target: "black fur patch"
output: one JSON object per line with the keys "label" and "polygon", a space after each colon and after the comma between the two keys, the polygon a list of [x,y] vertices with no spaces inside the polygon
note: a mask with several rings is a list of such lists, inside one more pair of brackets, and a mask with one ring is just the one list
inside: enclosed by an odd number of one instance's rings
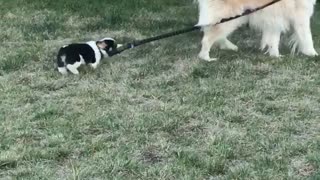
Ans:
{"label": "black fur patch", "polygon": [[67,64],[73,64],[81,61],[80,56],[80,54],[83,58],[86,64],[93,63],[97,62],[96,61],[95,53],[91,46],[87,44],[83,43],[84,44],[71,44],[65,47],[62,47],[59,51],[58,56],[58,60],[60,57],[60,60],[62,56],[65,56],[65,62],[59,62],[59,59],[58,62],[58,67],[64,67],[66,63]]}

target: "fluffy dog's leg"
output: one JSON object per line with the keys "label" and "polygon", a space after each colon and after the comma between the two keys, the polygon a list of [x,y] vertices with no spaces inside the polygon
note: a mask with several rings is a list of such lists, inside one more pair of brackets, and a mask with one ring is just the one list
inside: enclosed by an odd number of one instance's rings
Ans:
{"label": "fluffy dog's leg", "polygon": [[206,27],[203,29],[204,35],[202,41],[202,45],[201,52],[199,54],[199,58],[208,61],[213,61],[218,60],[215,58],[210,58],[210,55],[209,55],[211,47],[212,47],[215,42],[218,38],[221,33],[221,32],[218,27]]}
{"label": "fluffy dog's leg", "polygon": [[229,50],[238,51],[238,47],[235,45],[230,41],[226,38],[224,39],[222,39],[217,42],[219,44],[220,48],[220,49],[224,49]]}
{"label": "fluffy dog's leg", "polygon": [[221,46],[230,49],[237,50],[238,48],[234,45],[228,40],[227,41],[227,36],[230,34],[242,24],[246,22],[245,20],[247,19],[243,18],[240,18],[240,19],[230,22],[222,24],[212,27],[213,26],[208,26],[204,27],[204,36],[202,42],[202,46],[201,51],[199,54],[199,58],[207,61],[211,61],[218,60],[215,58],[210,58],[210,57],[209,53],[212,46],[215,42],[219,42]]}
{"label": "fluffy dog's leg", "polygon": [[[299,51],[304,54],[308,56],[317,56],[318,54],[315,49],[314,47],[311,30],[310,25],[310,17],[308,17],[300,16],[295,19],[293,24],[294,28],[294,34],[292,38],[293,46],[292,52],[294,53],[298,45],[298,47]],[[300,15],[302,14],[301,12]]]}
{"label": "fluffy dog's leg", "polygon": [[279,52],[279,45],[280,41],[281,31],[277,31],[276,29],[271,30],[267,29],[266,28],[263,32],[261,44],[261,50],[265,50],[263,49],[267,48],[269,49],[265,52],[267,53],[271,56],[275,57],[279,57],[281,56]]}

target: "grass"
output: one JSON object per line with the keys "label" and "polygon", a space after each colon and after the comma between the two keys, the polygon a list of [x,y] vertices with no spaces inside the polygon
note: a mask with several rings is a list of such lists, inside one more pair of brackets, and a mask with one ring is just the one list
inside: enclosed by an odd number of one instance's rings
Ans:
{"label": "grass", "polygon": [[[0,167],[0,179],[267,179],[320,179],[320,123],[319,59],[302,56],[291,57],[288,50],[284,46],[280,49],[286,57],[279,59],[271,58],[258,51],[259,35],[252,36],[252,31],[242,28],[230,38],[242,48],[239,53],[226,51],[214,50],[212,55],[220,58],[219,62],[205,63],[196,58],[200,47],[201,33],[192,33],[161,41],[129,51],[119,56],[105,60],[96,72],[82,67],[80,76],[61,76],[54,68],[55,56],[59,47],[65,43],[97,39],[107,36],[115,37],[121,41],[138,39],[185,27],[197,21],[197,9],[191,0],[163,0],[159,1],[139,0],[94,1],[82,0],[57,1],[45,0],[1,0],[0,5],[0,42]],[[314,41],[318,51],[320,46],[320,23],[315,19],[320,18],[319,5],[313,20]]]}

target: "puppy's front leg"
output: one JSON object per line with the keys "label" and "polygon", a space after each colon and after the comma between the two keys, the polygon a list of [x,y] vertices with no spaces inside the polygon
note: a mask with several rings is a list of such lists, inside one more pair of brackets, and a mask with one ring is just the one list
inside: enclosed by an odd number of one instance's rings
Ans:
{"label": "puppy's front leg", "polygon": [[98,67],[98,63],[91,63],[90,66],[91,68],[96,69]]}
{"label": "puppy's front leg", "polygon": [[76,63],[72,65],[70,64],[67,65],[67,69],[72,73],[76,75],[80,74],[78,73],[80,72],[76,69],[82,64],[79,62]]}
{"label": "puppy's front leg", "polygon": [[97,70],[97,64],[90,64],[91,68],[95,70],[96,68]]}

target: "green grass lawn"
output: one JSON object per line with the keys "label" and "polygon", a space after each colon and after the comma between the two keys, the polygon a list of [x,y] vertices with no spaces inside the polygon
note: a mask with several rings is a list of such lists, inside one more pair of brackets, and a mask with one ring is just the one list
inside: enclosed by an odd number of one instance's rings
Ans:
{"label": "green grass lawn", "polygon": [[[105,60],[98,70],[94,71],[86,67],[81,68],[79,76],[61,76],[55,69],[55,58],[58,48],[66,43],[90,40],[111,36],[123,42],[139,39],[186,27],[197,22],[197,6],[190,0],[55,0],[0,0],[0,179],[179,179],[183,180],[254,179],[287,180],[304,179],[320,179],[320,59],[301,56],[291,57],[289,49],[282,45],[281,52],[286,56],[281,59],[270,58],[258,50],[260,36],[243,27],[230,37],[240,48],[239,53],[213,49],[212,56],[219,57],[219,61],[208,63],[196,58],[200,48],[201,34],[197,32],[164,40],[126,52],[119,56]],[[320,53],[320,13],[318,5],[313,22],[313,29],[315,45]]]}

